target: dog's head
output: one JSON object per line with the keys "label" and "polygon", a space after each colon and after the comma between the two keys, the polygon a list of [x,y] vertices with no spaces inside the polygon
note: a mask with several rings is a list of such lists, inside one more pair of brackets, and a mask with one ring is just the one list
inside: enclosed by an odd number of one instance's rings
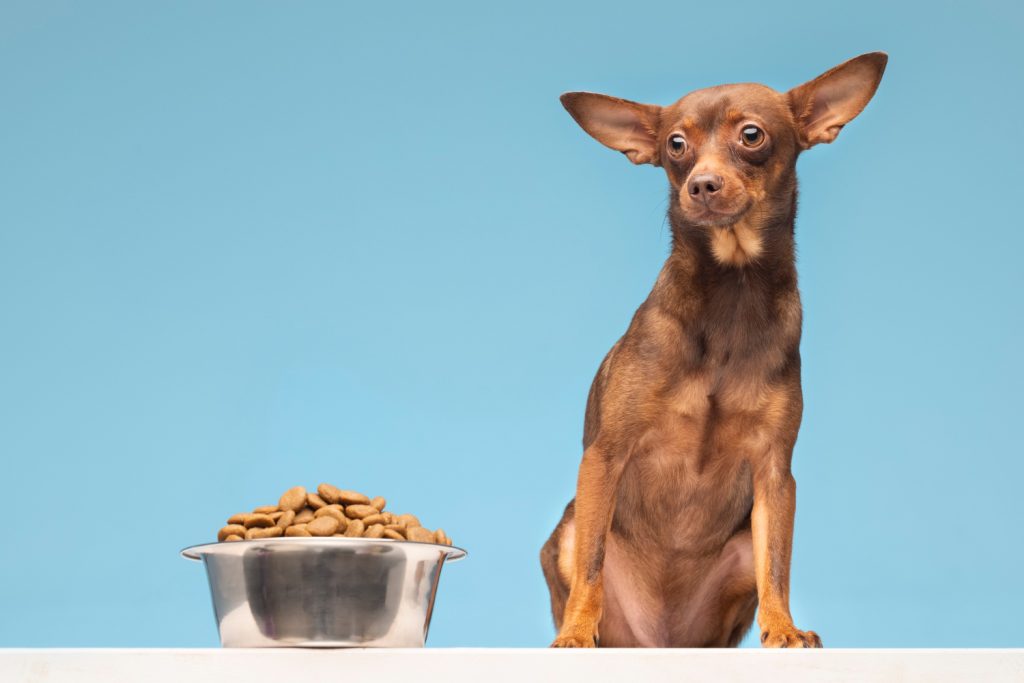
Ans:
{"label": "dog's head", "polygon": [[887,63],[886,53],[876,52],[858,56],[783,94],[759,83],[726,85],[694,91],[670,106],[643,104],[599,94],[579,92],[563,94],[562,103],[579,125],[599,142],[626,155],[635,164],[648,163],[665,168],[672,190],[671,215],[685,225],[709,234],[712,250],[720,262],[740,265],[756,258],[762,248],[762,230],[776,218],[790,216],[795,195],[795,161],[799,152],[819,143],[831,143],[846,124],[861,112],[875,92]]}

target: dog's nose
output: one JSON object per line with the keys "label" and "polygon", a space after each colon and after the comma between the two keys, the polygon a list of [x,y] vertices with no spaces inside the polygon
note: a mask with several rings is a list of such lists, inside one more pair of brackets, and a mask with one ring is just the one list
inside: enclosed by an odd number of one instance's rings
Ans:
{"label": "dog's nose", "polygon": [[699,200],[708,201],[712,195],[720,191],[723,185],[723,180],[721,176],[707,173],[691,176],[688,185],[688,191],[692,199]]}

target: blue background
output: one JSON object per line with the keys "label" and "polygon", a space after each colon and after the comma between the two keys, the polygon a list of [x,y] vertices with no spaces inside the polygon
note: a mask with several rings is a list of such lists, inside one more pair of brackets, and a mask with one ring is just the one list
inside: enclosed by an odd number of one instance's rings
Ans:
{"label": "blue background", "polygon": [[0,445],[6,525],[0,568],[0,646],[213,646],[217,640],[202,568],[177,557],[179,547],[209,540],[228,514],[272,501],[288,486],[325,481],[388,497],[393,508],[447,529],[472,557],[446,569],[431,635],[432,646],[541,646],[553,636],[537,552],[574,490],[586,393],[596,367],[649,289],[668,250],[664,172],[632,165],[582,133],[558,104],[560,92],[583,89],[665,104],[698,87],[754,79],[785,90],[862,51],[885,49],[891,63],[875,100],[833,145],[813,149],[800,160],[799,263],[806,318],[803,348],[806,413],[794,464],[799,487],[792,597],[794,618],[833,646],[1022,646],[1021,535],[1022,225],[1019,204],[1024,20],[1014,3],[731,3],[715,5],[582,2],[555,6],[516,3],[6,2],[0,10]]}

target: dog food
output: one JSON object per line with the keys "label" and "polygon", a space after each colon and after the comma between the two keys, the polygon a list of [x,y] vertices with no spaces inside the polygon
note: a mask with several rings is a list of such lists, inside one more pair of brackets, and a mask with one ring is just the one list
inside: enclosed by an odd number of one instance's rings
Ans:
{"label": "dog food", "polygon": [[309,492],[302,486],[293,487],[282,494],[277,505],[258,506],[251,513],[239,513],[231,516],[217,534],[218,542],[225,542],[278,537],[356,537],[432,543],[452,545],[452,541],[442,529],[432,531],[423,527],[417,517],[411,514],[398,515],[386,510],[386,499],[379,496],[371,498],[355,491],[340,489],[330,484],[321,483],[315,492]]}

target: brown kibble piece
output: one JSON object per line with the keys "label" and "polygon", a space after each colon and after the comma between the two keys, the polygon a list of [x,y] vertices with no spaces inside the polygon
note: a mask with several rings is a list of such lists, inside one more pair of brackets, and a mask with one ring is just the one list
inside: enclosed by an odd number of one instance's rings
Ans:
{"label": "brown kibble piece", "polygon": [[383,532],[383,537],[388,538],[393,540],[402,541],[406,540],[402,535],[391,529],[387,529],[385,528]]}
{"label": "brown kibble piece", "polygon": [[269,514],[278,510],[279,509],[277,505],[268,505],[266,506],[261,506],[254,509],[253,512],[255,514]]}
{"label": "brown kibble piece", "polygon": [[345,515],[340,505],[330,505],[319,509],[314,514],[314,518],[319,518],[326,515],[333,516],[341,521],[345,519]]}
{"label": "brown kibble piece", "polygon": [[226,542],[231,542],[240,541],[244,540],[244,537],[236,534],[228,535],[224,540]]}
{"label": "brown kibble piece", "polygon": [[285,536],[292,537],[309,537],[313,535],[307,530],[305,525],[294,525],[285,529]]}
{"label": "brown kibble piece", "polygon": [[314,518],[314,509],[307,507],[301,510],[296,516],[292,524],[304,524],[310,521]]}
{"label": "brown kibble piece", "polygon": [[244,525],[245,521],[251,516],[251,513],[237,513],[229,518],[227,521],[227,524],[233,524]]}
{"label": "brown kibble piece", "polygon": [[349,521],[337,506],[329,506],[317,511],[316,518],[327,516],[335,518],[339,524],[338,531],[343,531],[347,528]]}
{"label": "brown kibble piece", "polygon": [[305,487],[297,486],[286,491],[279,499],[279,507],[282,511],[286,511],[290,510],[297,513],[305,506],[307,493]]}
{"label": "brown kibble piece", "polygon": [[336,532],[339,527],[339,523],[337,519],[329,515],[326,515],[313,520],[306,525],[306,530],[313,536],[330,536]]}
{"label": "brown kibble piece", "polygon": [[346,516],[353,519],[360,519],[378,514],[377,509],[369,505],[359,504],[353,504],[347,506],[345,509]]}
{"label": "brown kibble piece", "polygon": [[349,522],[344,536],[351,537],[358,537],[362,536],[365,530],[365,526],[361,520],[357,519]]}
{"label": "brown kibble piece", "polygon": [[419,520],[415,515],[409,514],[401,514],[403,515],[398,515],[396,519],[398,523],[404,524],[407,527],[417,527],[422,526]]}
{"label": "brown kibble piece", "polygon": [[244,525],[246,528],[267,527],[274,526],[275,522],[268,514],[253,514],[246,521]]}
{"label": "brown kibble piece", "polygon": [[368,505],[370,501],[369,497],[357,492],[348,490],[338,490],[339,501],[347,505]]}
{"label": "brown kibble piece", "polygon": [[367,527],[363,535],[366,538],[379,538],[383,537],[384,527],[380,524],[374,524]]}
{"label": "brown kibble piece", "polygon": [[443,530],[439,528],[434,533],[435,543],[442,544],[446,544],[447,540],[447,536]]}
{"label": "brown kibble piece", "polygon": [[256,539],[271,538],[281,536],[283,535],[283,529],[276,526],[270,526],[272,527],[260,528],[255,528],[249,529],[246,533],[246,538],[250,538],[249,534],[252,533],[251,538]]}
{"label": "brown kibble piece", "polygon": [[380,514],[372,514],[362,518],[364,523],[367,527],[371,526],[375,524],[379,524],[383,525],[385,522],[385,518]]}
{"label": "brown kibble piece", "polygon": [[322,483],[317,487],[317,492],[322,499],[331,504],[340,502],[340,495],[341,491],[336,487],[330,484]]}
{"label": "brown kibble piece", "polygon": [[275,512],[269,513],[269,515],[275,522],[280,519],[280,518],[284,513],[281,511],[277,511]]}
{"label": "brown kibble piece", "polygon": [[374,507],[379,511],[383,511],[386,505],[386,499],[380,496],[376,496],[370,501],[370,505]]}
{"label": "brown kibble piece", "polygon": [[389,530],[399,535],[404,539],[406,528],[402,525],[393,524],[389,525],[385,525],[385,530]]}
{"label": "brown kibble piece", "polygon": [[224,541],[229,535],[237,535],[244,536],[246,530],[244,526],[237,524],[229,524],[218,531],[218,541]]}
{"label": "brown kibble piece", "polygon": [[276,526],[285,529],[289,527],[293,524],[296,514],[293,510],[287,510],[282,513],[280,518],[276,521]]}
{"label": "brown kibble piece", "polygon": [[407,536],[408,540],[416,542],[433,543],[436,541],[433,532],[420,526],[415,526],[407,528]]}
{"label": "brown kibble piece", "polygon": [[318,495],[314,493],[308,493],[307,496],[307,505],[315,510],[323,507],[328,504]]}

